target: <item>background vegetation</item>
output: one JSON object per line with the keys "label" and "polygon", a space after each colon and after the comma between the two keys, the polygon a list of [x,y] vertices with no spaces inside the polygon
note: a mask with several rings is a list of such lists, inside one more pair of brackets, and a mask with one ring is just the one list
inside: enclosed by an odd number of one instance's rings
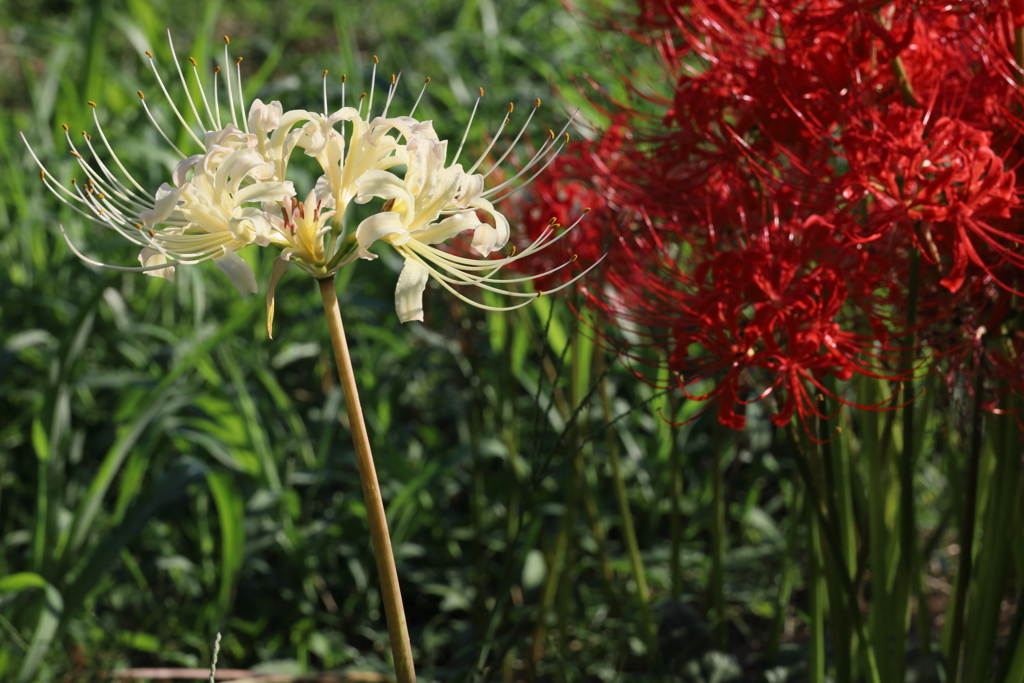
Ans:
{"label": "background vegetation", "polygon": [[[220,666],[292,673],[333,669],[387,672],[389,651],[354,460],[314,283],[292,272],[279,284],[274,340],[266,339],[262,297],[241,300],[212,265],[179,269],[177,283],[90,269],[70,253],[55,226],[59,219],[90,254],[128,265],[137,257],[111,236],[84,224],[47,193],[16,131],[23,130],[41,157],[67,178],[73,173],[59,124],[90,129],[89,99],[100,103],[106,133],[116,148],[155,188],[173,161],[137,106],[135,89],[154,90],[144,50],[170,66],[164,27],[172,27],[180,55],[205,60],[225,33],[245,60],[247,96],[282,100],[286,108],[319,106],[322,69],[346,74],[357,93],[376,54],[385,74],[402,68],[407,104],[426,75],[435,81],[418,113],[451,138],[462,134],[478,85],[488,89],[479,121],[497,123],[508,105],[545,97],[538,136],[586,101],[574,85],[585,73],[622,94],[621,75],[654,80],[656,58],[609,21],[632,8],[593,5],[585,15],[552,0],[321,2],[5,2],[0,12],[0,379],[0,680],[88,680],[117,669],[153,665],[206,667],[216,631],[224,632]],[[426,324],[398,325],[392,303],[399,260],[384,252],[380,264],[357,263],[341,272],[339,287],[390,521],[420,675],[428,680],[519,680],[534,662],[539,679],[625,680],[670,674],[690,681],[800,680],[824,661],[819,647],[824,610],[804,565],[811,521],[787,440],[752,404],[745,433],[714,430],[709,415],[682,429],[671,428],[661,416],[690,417],[700,408],[654,392],[594,344],[569,307],[572,297],[546,299],[515,313],[484,315],[430,289]],[[943,540],[956,470],[943,468],[959,437],[927,407],[920,422],[918,520],[931,537],[924,562],[941,601],[949,573]],[[622,481],[641,553],[632,555],[616,482]],[[269,278],[269,258],[247,253],[262,284]],[[927,650],[915,653],[922,678],[935,670]],[[851,510],[862,512],[854,456]],[[469,142],[480,147],[486,129],[477,124]],[[951,396],[946,411],[964,408]]]}

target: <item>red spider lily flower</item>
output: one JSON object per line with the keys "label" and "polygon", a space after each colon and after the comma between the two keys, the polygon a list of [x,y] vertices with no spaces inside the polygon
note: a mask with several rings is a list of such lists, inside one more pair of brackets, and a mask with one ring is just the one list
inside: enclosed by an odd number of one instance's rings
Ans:
{"label": "red spider lily flower", "polygon": [[941,283],[954,293],[963,285],[969,262],[1003,285],[993,270],[1006,262],[1024,268],[1024,258],[1019,245],[1024,235],[1004,222],[1020,204],[1014,171],[1006,171],[1002,159],[990,148],[991,134],[945,116],[929,124],[921,111],[895,105],[885,116],[871,123],[869,128],[854,124],[842,137],[840,144],[844,147],[850,167],[847,198],[859,192],[874,198],[871,220],[863,239],[872,240],[883,236],[886,230],[921,224],[920,233],[914,237],[925,260],[946,270]]}

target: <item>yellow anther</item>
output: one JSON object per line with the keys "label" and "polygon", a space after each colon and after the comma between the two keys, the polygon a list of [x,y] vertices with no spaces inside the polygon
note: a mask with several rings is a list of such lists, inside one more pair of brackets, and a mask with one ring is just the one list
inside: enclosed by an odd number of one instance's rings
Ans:
{"label": "yellow anther", "polygon": [[327,69],[325,69],[322,74],[322,77],[325,78],[328,74],[329,73]]}
{"label": "yellow anther", "polygon": [[77,158],[81,159],[82,157],[80,154],[73,150],[70,150],[70,153]]}
{"label": "yellow anther", "polygon": [[219,66],[215,66],[213,72],[214,74],[218,74],[221,69],[221,67]]}
{"label": "yellow anther", "polygon": [[584,214],[590,212],[591,210],[591,208],[590,207],[586,207],[583,211]]}
{"label": "yellow anther", "polygon": [[78,180],[73,178],[71,182],[74,185],[76,185]]}
{"label": "yellow anther", "polygon": [[143,231],[144,229],[141,223],[134,223],[135,226],[138,230]]}
{"label": "yellow anther", "polygon": [[98,212],[100,215],[104,214],[104,209],[99,207]]}
{"label": "yellow anther", "polygon": [[511,251],[509,255],[509,258],[513,257],[516,253],[516,249],[517,250],[515,245],[513,245],[511,249]]}
{"label": "yellow anther", "polygon": [[91,135],[87,135],[86,137],[87,141],[91,141]]}
{"label": "yellow anther", "polygon": [[431,79],[428,75],[425,80],[425,84],[429,84],[431,80]]}
{"label": "yellow anther", "polygon": [[97,193],[97,197],[100,199],[105,199],[105,195],[104,195],[101,193]]}
{"label": "yellow anther", "polygon": [[155,232],[151,229],[147,231],[149,232],[148,233],[151,238],[155,238]]}
{"label": "yellow anther", "polygon": [[84,130],[80,133],[84,136],[82,137],[87,137],[88,135],[86,131]]}
{"label": "yellow anther", "polygon": [[569,133],[567,132],[564,133],[565,142],[568,143],[570,138]]}
{"label": "yellow anther", "polygon": [[364,91],[360,96],[359,101],[362,101],[367,95]]}
{"label": "yellow anther", "polygon": [[223,38],[226,45],[228,45],[230,44],[230,40],[229,36],[225,35],[224,34]]}
{"label": "yellow anther", "polygon": [[479,96],[481,99],[484,95],[484,89],[483,87],[479,87]]}
{"label": "yellow anther", "polygon": [[395,85],[396,83],[396,76],[395,74],[391,74],[391,85]]}
{"label": "yellow anther", "polygon": [[557,222],[557,217],[551,217],[548,224],[549,227],[554,226]]}
{"label": "yellow anther", "polygon": [[842,427],[836,427],[836,430],[838,434],[841,434],[842,432]]}
{"label": "yellow anther", "polygon": [[378,56],[374,55],[373,58],[375,64],[378,64],[379,62]]}
{"label": "yellow anther", "polygon": [[95,108],[98,105],[93,101],[87,101],[87,104]]}
{"label": "yellow anther", "polygon": [[344,83],[346,83],[347,79],[347,75],[346,74],[342,74],[341,78],[341,82]]}
{"label": "yellow anther", "polygon": [[40,170],[40,179],[43,180],[45,179],[45,171]]}
{"label": "yellow anther", "polygon": [[570,262],[575,262],[578,258],[578,254],[573,254],[572,258],[571,258]]}
{"label": "yellow anther", "polygon": [[237,67],[243,60],[243,56],[242,58],[241,56],[236,59],[235,64]]}
{"label": "yellow anther", "polygon": [[147,50],[146,52],[145,50],[145,54],[151,59],[153,58],[153,54],[152,52]]}
{"label": "yellow anther", "polygon": [[541,100],[540,98],[536,98],[535,101],[535,107],[538,108],[541,106]]}
{"label": "yellow anther", "polygon": [[190,56],[188,59],[194,67],[197,67],[197,63],[195,59],[194,58]]}
{"label": "yellow anther", "polygon": [[545,292],[542,290],[538,290],[537,294],[537,298],[539,298],[544,295]]}
{"label": "yellow anther", "polygon": [[140,89],[137,93],[140,98],[140,99],[144,100],[144,95]]}
{"label": "yellow anther", "polygon": [[510,102],[508,110],[508,113],[511,114],[514,110],[514,103]]}
{"label": "yellow anther", "polygon": [[554,140],[556,136],[553,130],[549,129],[549,135],[552,141],[553,140]]}
{"label": "yellow anther", "polygon": [[68,125],[66,124],[62,124],[62,128],[66,133],[69,129]]}

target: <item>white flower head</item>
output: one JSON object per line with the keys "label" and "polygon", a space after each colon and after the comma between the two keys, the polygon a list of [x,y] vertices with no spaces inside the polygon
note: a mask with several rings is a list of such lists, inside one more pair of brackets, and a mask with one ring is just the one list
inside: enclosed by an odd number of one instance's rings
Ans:
{"label": "white flower head", "polygon": [[[83,133],[85,145],[79,150],[64,125],[68,144],[86,178],[81,184],[73,180],[70,189],[54,179],[29,146],[48,188],[79,214],[118,233],[140,247],[139,266],[113,266],[85,257],[60,228],[74,253],[91,264],[118,270],[133,270],[173,281],[176,267],[213,259],[243,297],[259,290],[252,270],[237,252],[248,245],[280,248],[268,286],[268,332],[273,318],[275,285],[291,263],[322,280],[358,258],[376,258],[368,248],[377,241],[387,242],[406,259],[396,290],[396,309],[401,321],[423,320],[422,297],[429,277],[468,303],[493,310],[510,310],[530,301],[503,308],[484,307],[455,289],[468,284],[513,297],[531,299],[541,294],[500,288],[541,276],[497,280],[495,274],[508,263],[527,257],[558,239],[550,229],[525,251],[502,258],[486,258],[506,246],[511,226],[492,203],[518,190],[546,168],[566,143],[553,132],[516,176],[487,190],[485,179],[508,157],[540,106],[539,98],[510,147],[485,174],[477,172],[510,121],[513,107],[479,160],[466,170],[458,161],[480,101],[474,106],[466,132],[452,161],[448,161],[448,142],[439,139],[431,123],[413,117],[427,84],[408,116],[388,116],[399,78],[394,75],[382,114],[372,117],[373,86],[363,114],[363,97],[356,108],[346,105],[343,77],[341,108],[329,114],[325,70],[323,111],[285,110],[280,102],[253,101],[246,116],[238,58],[234,80],[225,36],[224,70],[229,120],[222,116],[217,78],[221,68],[214,69],[212,108],[195,60],[191,60],[196,84],[189,88],[171,42],[171,55],[199,130],[188,124],[168,93],[151,52],[146,54],[171,111],[200,151],[187,156],[171,140],[152,115],[143,92],[138,92],[142,107],[161,137],[182,159],[152,195],[127,170],[111,148],[92,102],[94,122],[102,145],[94,146],[90,134]],[[315,159],[323,171],[315,186],[300,193],[286,177],[292,155],[299,153]],[[365,219],[348,237],[341,222],[350,203],[365,203],[376,197],[385,201],[382,211]],[[464,258],[438,248],[440,243],[472,230],[471,246],[484,258]]]}

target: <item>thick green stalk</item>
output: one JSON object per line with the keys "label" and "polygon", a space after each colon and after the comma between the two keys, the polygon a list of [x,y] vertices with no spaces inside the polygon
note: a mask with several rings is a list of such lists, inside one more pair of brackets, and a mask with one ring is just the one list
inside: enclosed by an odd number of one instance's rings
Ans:
{"label": "thick green stalk", "polygon": [[[877,660],[881,678],[885,683],[900,680],[896,673],[893,646],[895,620],[891,598],[891,564],[887,549],[892,531],[888,521],[886,510],[891,488],[888,466],[880,449],[878,413],[873,411],[859,411],[861,450],[867,473],[869,537],[868,558],[872,598],[869,614],[869,629],[872,649]],[[864,377],[861,384],[862,401],[867,404],[876,404],[880,396],[878,389],[881,380]]]}
{"label": "thick green stalk", "polygon": [[397,572],[379,484],[376,474],[368,433],[361,408],[353,367],[341,317],[333,276],[318,281],[348,415],[371,535],[373,549],[376,561],[398,683],[414,683],[416,679],[412,651]]}
{"label": "thick green stalk", "polygon": [[974,540],[978,487],[978,477],[982,439],[982,393],[984,385],[983,368],[980,361],[975,369],[974,401],[972,421],[971,447],[968,457],[965,475],[965,497],[960,536],[959,569],[956,580],[956,589],[949,643],[947,654],[948,667],[946,679],[947,683],[958,683],[960,679],[960,665],[966,606],[973,565]]}
{"label": "thick green stalk", "polygon": [[826,588],[821,566],[822,562],[822,555],[819,528],[819,517],[813,509],[813,505],[807,505],[808,544],[808,581],[810,632],[808,671],[808,683],[825,683],[825,635],[824,631],[825,617]]}
{"label": "thick green stalk", "polygon": [[[832,638],[835,678],[838,683],[851,683],[853,672],[852,636],[846,602],[842,593],[844,589],[844,580],[853,578],[849,566],[852,559],[852,551],[848,546],[848,538],[851,543],[856,530],[852,528],[852,509],[846,515],[839,501],[843,498],[842,483],[849,479],[843,469],[843,463],[835,463],[828,420],[819,417],[819,438],[823,443],[818,447],[827,484],[828,493],[829,515],[839,528],[840,551],[837,555],[825,554],[824,561],[829,597],[829,614],[832,625]],[[819,401],[819,410],[822,415],[828,415],[828,404],[823,395]],[[835,394],[834,380],[829,388]],[[849,501],[848,490],[845,499]],[[840,573],[846,574],[841,578]]]}
{"label": "thick green stalk", "polygon": [[1005,415],[989,419],[1000,427],[992,432],[997,436],[989,442],[996,461],[991,493],[986,507],[982,532],[982,544],[976,559],[976,580],[971,587],[970,610],[967,616],[965,672],[966,681],[990,681],[1000,610],[1006,587],[1006,577],[1010,564],[1012,533],[1017,526],[1008,522],[1016,517],[1017,501],[1021,467],[1020,444],[1011,442],[1012,426],[1017,416]]}
{"label": "thick green stalk", "polygon": [[[894,616],[903,622],[909,616],[911,588],[917,585],[919,579],[918,544],[914,488],[915,457],[916,453],[915,434],[915,385],[912,378],[903,379],[902,440],[902,452],[898,460],[900,501],[900,567],[896,597],[896,610]],[[919,253],[915,248],[910,255],[906,320],[906,326],[909,332],[903,339],[904,348],[900,365],[901,374],[913,373],[917,341],[917,336],[913,329],[916,325],[918,289]],[[897,633],[898,672],[905,670],[906,637]],[[929,635],[927,631],[918,634],[923,650],[928,650]]]}

